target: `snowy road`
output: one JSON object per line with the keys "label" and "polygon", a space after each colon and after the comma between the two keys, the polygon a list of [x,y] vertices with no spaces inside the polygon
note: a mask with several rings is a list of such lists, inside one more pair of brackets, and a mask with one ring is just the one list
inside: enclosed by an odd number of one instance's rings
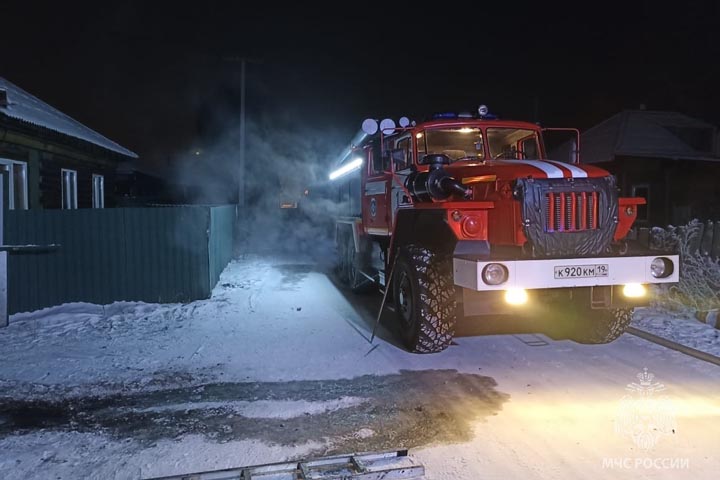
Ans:
{"label": "snowy road", "polygon": [[[279,257],[248,255],[229,264],[211,299],[186,305],[115,304],[110,306],[72,305],[12,317],[10,327],[0,331],[0,470],[5,478],[136,478],[278,461],[310,454],[409,447],[433,479],[538,478],[716,478],[720,467],[720,368],[627,335],[610,345],[587,346],[530,334],[478,336],[476,325],[464,324],[454,346],[437,355],[412,355],[397,347],[385,327],[373,346],[367,342],[380,296],[357,297],[338,288],[316,264]],[[656,377],[635,377],[646,369]]]}

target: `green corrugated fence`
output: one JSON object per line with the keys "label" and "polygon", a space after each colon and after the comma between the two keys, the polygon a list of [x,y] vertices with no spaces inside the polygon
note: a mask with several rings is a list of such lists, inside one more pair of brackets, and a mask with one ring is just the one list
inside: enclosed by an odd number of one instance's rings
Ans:
{"label": "green corrugated fence", "polygon": [[115,301],[186,302],[208,297],[232,255],[236,210],[235,206],[183,206],[179,207],[105,209],[5,211],[4,219],[4,244],[9,245],[39,245],[60,244],[59,249],[27,253],[11,253],[8,262],[8,289],[9,313],[24,312],[75,301],[105,304]]}
{"label": "green corrugated fence", "polygon": [[211,222],[210,221],[209,250],[209,274],[213,287],[217,282],[220,275],[231,259],[233,254],[234,241],[233,233],[235,229],[237,217],[236,212],[237,206],[229,206],[215,207],[210,210]]}

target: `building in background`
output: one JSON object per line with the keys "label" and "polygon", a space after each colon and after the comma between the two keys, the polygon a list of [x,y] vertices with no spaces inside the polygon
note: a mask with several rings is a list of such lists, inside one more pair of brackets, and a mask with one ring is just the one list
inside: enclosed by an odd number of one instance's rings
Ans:
{"label": "building in background", "polygon": [[114,206],[113,195],[117,167],[120,162],[137,158],[136,154],[73,119],[6,80],[0,77],[0,172],[5,188],[5,203],[10,209],[63,208],[100,208]]}
{"label": "building in background", "polygon": [[200,175],[196,184],[181,183],[182,178],[176,173],[177,169],[167,168],[163,170],[148,168],[147,164],[138,165],[134,162],[123,162],[118,166],[114,189],[114,202],[117,207],[143,207],[202,204],[196,200],[201,197],[199,184],[204,180]]}
{"label": "building in background", "polygon": [[[636,110],[620,112],[581,134],[581,163],[599,164],[616,176],[622,195],[645,197],[647,204],[639,208],[637,226],[660,226],[683,224],[694,218],[705,220],[720,220],[720,137],[715,126],[680,113],[674,112]],[[572,161],[572,143],[567,143],[553,152],[552,158],[565,161]]]}

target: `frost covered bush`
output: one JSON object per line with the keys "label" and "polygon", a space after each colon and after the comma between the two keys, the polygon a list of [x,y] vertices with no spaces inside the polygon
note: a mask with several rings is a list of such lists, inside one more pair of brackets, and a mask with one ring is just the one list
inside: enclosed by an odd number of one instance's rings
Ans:
{"label": "frost covered bush", "polygon": [[689,224],[679,227],[669,227],[668,229],[654,228],[650,234],[652,248],[667,249],[678,251],[680,255],[680,282],[675,285],[659,285],[658,302],[663,306],[683,309],[687,308],[697,311],[705,311],[720,308],[720,259],[714,259],[701,250],[700,246],[705,225],[698,220],[693,220]]}

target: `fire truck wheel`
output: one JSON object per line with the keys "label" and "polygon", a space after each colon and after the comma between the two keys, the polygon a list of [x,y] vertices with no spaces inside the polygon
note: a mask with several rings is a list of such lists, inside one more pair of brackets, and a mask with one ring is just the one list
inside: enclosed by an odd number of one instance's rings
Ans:
{"label": "fire truck wheel", "polygon": [[451,344],[454,333],[457,307],[452,272],[451,254],[439,253],[424,247],[410,245],[400,250],[393,277],[393,296],[400,327],[401,340],[409,350],[416,353],[432,353],[442,351]]}
{"label": "fire truck wheel", "polygon": [[590,344],[602,344],[612,342],[623,334],[631,322],[633,309],[631,308],[614,308],[616,309],[598,310],[592,310],[586,311],[581,320],[576,323],[572,336],[572,339],[579,343]]}

